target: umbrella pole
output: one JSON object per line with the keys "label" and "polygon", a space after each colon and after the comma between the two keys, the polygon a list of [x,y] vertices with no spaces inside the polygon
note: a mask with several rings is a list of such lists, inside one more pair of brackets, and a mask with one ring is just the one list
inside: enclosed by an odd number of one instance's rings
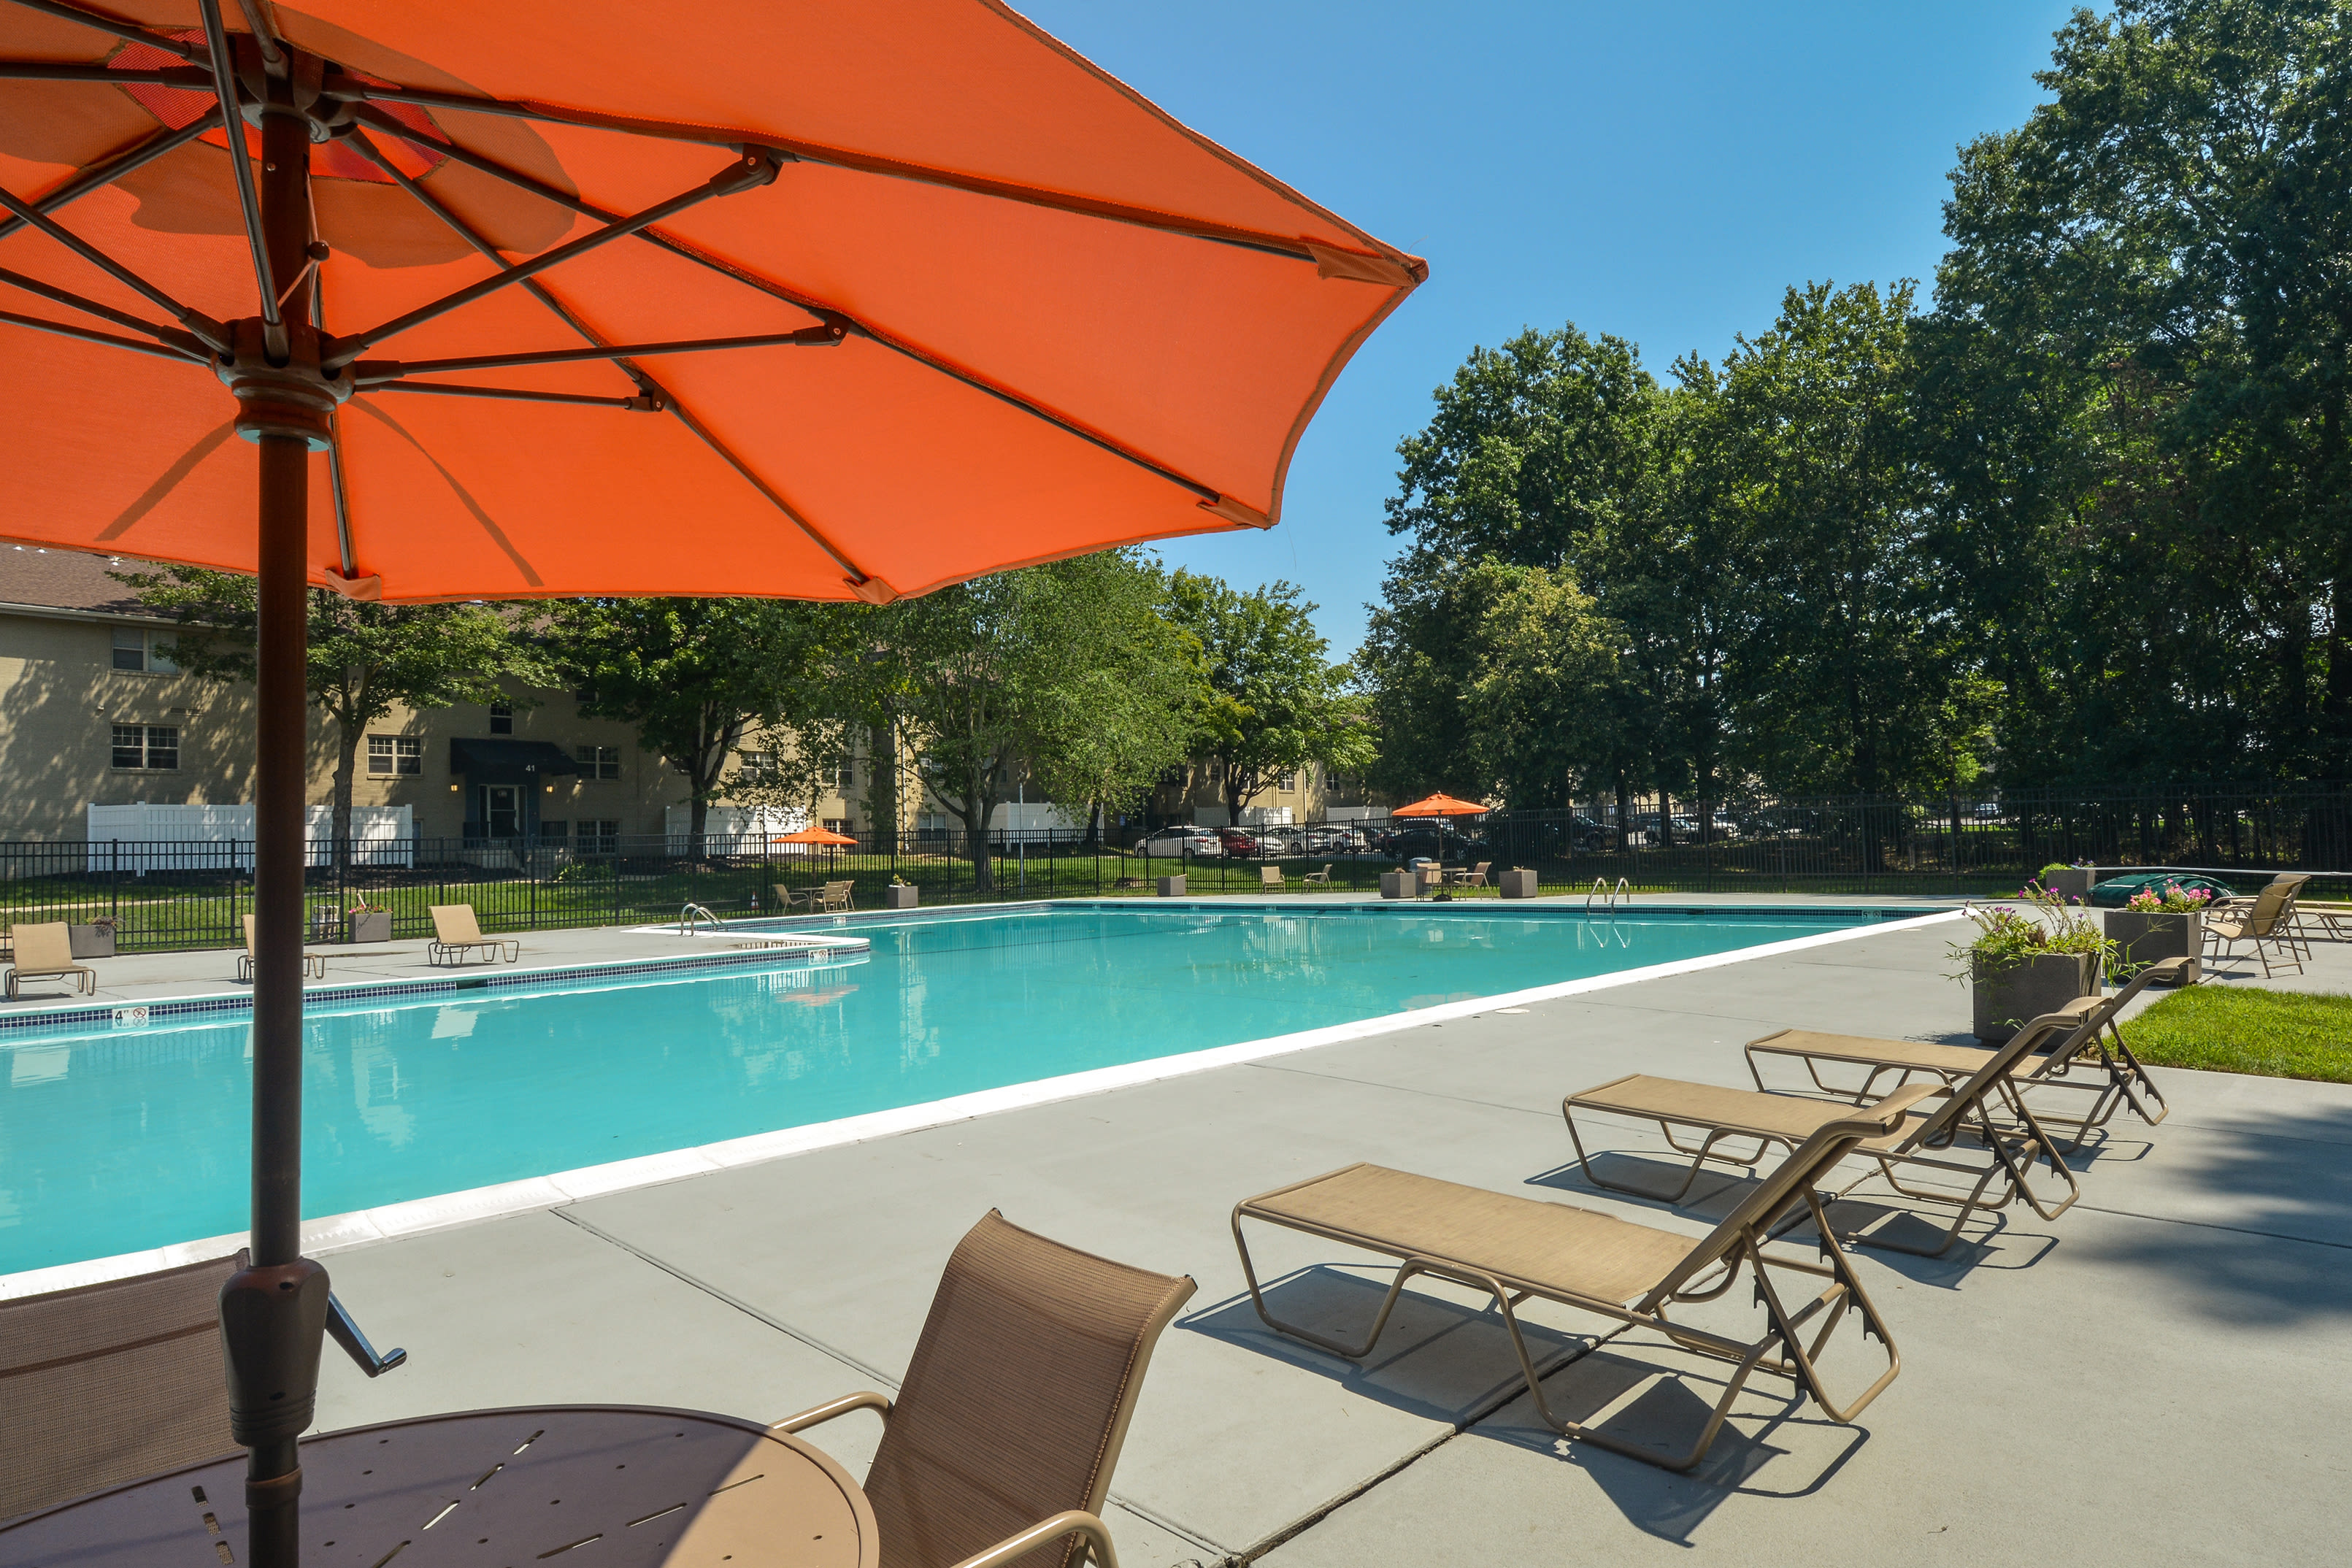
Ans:
{"label": "umbrella pole", "polygon": [[[259,449],[255,898],[251,1262],[222,1289],[221,1316],[234,1439],[247,1449],[247,1563],[257,1568],[296,1568],[299,1558],[299,1436],[311,1423],[330,1295],[326,1270],[300,1255],[300,1176],[303,1057],[302,940],[307,805],[307,577],[310,452],[324,443],[322,420],[310,436],[304,418],[240,387],[240,429]],[[245,374],[284,390],[293,378],[317,375],[308,277],[310,123],[294,104],[289,79],[270,76],[259,115],[262,132],[261,224],[272,275],[293,280],[278,304],[280,321],[242,337],[237,361],[266,360]],[[283,360],[264,345],[290,338],[292,353]]]}

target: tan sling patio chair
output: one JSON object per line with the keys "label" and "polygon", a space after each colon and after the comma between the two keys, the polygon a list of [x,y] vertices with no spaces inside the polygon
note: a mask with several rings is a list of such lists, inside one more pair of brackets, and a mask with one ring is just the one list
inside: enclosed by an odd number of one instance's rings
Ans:
{"label": "tan sling patio chair", "polygon": [[2297,973],[2303,973],[2303,953],[2295,926],[2294,896],[2308,876],[2292,875],[2276,878],[2249,903],[2235,900],[2217,912],[2208,914],[2202,923],[2207,951],[2232,949],[2241,942],[2251,944],[2267,979],[2290,963]]}
{"label": "tan sling patio chair", "polygon": [[[2010,1078],[2028,1055],[2044,1050],[2072,1054],[2096,1025],[2080,1014],[2063,1012],[2036,1016],[1959,1086],[1912,1085],[1938,1100],[1930,1109],[1911,1110],[1901,1124],[1851,1146],[1906,1199],[1954,1206],[1952,1222],[1934,1247],[1918,1247],[1860,1232],[1836,1233],[1851,1240],[1924,1256],[1937,1256],[1948,1248],[1971,1214],[2001,1210],[2021,1197],[2042,1220],[2053,1220],[2074,1204],[2081,1191],[2055,1141],[2043,1130]],[[1814,1098],[1697,1083],[1636,1074],[1564,1098],[1562,1111],[1584,1176],[1599,1186],[1672,1204],[1680,1202],[1708,1161],[1754,1168],[1771,1146],[1795,1147],[1854,1110],[1851,1105]],[[1673,1150],[1692,1158],[1680,1184],[1671,1194],[1610,1180],[1595,1173],[1575,1120],[1579,1110],[1654,1121]],[[1974,1184],[1964,1194],[1906,1184],[1895,1173],[1897,1167],[1931,1169]],[[2064,1188],[2063,1198],[2047,1202],[2027,1178],[2036,1162],[2045,1162]],[[1979,1163],[1953,1157],[1962,1137],[1983,1143],[1989,1157]],[[1724,1151],[1726,1141],[1756,1145],[1753,1153]],[[1874,1173],[1869,1172],[1830,1195],[1843,1197]],[[1677,1131],[1703,1134],[1696,1148],[1676,1137]],[[1999,1102],[2006,1115],[1996,1118],[1988,1102]]]}
{"label": "tan sling patio chair", "polygon": [[1260,868],[1261,891],[1289,891],[1281,867],[1263,864]]}
{"label": "tan sling patio chair", "polygon": [[0,1302],[0,1508],[1,1521],[151,1474],[234,1454],[216,1302],[222,1286],[246,1261],[242,1254],[76,1289]]}
{"label": "tan sling patio chair", "polygon": [[[239,984],[251,984],[256,960],[255,946],[256,917],[248,912],[241,917],[245,939],[245,949],[237,957],[236,979]],[[326,957],[305,950],[302,954],[303,972],[306,977],[324,978],[326,974]]]}
{"label": "tan sling patio chair", "polygon": [[782,907],[788,910],[804,909],[813,912],[839,912],[853,910],[854,879],[827,881],[816,887],[794,889],[780,884],[772,885],[772,889]]}
{"label": "tan sling patio chair", "polygon": [[[2145,1123],[2157,1126],[2169,1112],[2164,1098],[2115,1024],[2122,1007],[2148,985],[2181,983],[2192,966],[2190,959],[2174,958],[2150,964],[2111,996],[2084,996],[2061,1010],[2077,1018],[2079,1044],[2071,1051],[2055,1048],[2018,1061],[2011,1080],[2021,1091],[2063,1089],[2094,1093],[2092,1107],[2080,1118],[2041,1114],[2045,1124],[2075,1130],[2065,1149],[2073,1153],[2091,1131],[2105,1125],[2119,1106],[2127,1104]],[[1781,1058],[1803,1061],[1814,1089],[1858,1105],[1881,1090],[1880,1079],[1890,1072],[1898,1087],[1916,1073],[1938,1079],[1948,1088],[1958,1087],[1992,1059],[1997,1048],[1839,1035],[1791,1029],[1759,1037],[1744,1047],[1758,1090],[1771,1092],[1761,1069],[1762,1058]],[[1868,1069],[1860,1086],[1850,1089],[1823,1080],[1820,1068],[1826,1062]]]}
{"label": "tan sling patio chair", "polygon": [[94,994],[97,986],[95,970],[72,962],[69,925],[61,921],[12,926],[10,939],[14,962],[5,979],[5,994],[9,1000],[18,999],[20,980],[37,978],[70,978],[79,993]]}
{"label": "tan sling patio chair", "polygon": [[[1829,1236],[1816,1184],[1858,1141],[1887,1135],[1930,1087],[1915,1084],[1866,1109],[1845,1108],[1817,1129],[1703,1239],[1558,1203],[1475,1188],[1362,1163],[1246,1199],[1233,1211],[1233,1228],[1248,1287],[1259,1315],[1271,1328],[1353,1361],[1370,1353],[1407,1279],[1423,1273],[1492,1293],[1508,1331],[1538,1416],[1556,1431],[1665,1468],[1686,1471],[1702,1461],[1747,1379],[1758,1370],[1790,1380],[1836,1422],[1850,1423],[1898,1374],[1900,1354],[1843,1251],[1828,1247],[1820,1263],[1764,1247],[1785,1217],[1806,1213]],[[1671,1458],[1557,1415],[1548,1402],[1513,1309],[1530,1296],[1657,1331],[1680,1348],[1734,1364],[1724,1392],[1689,1450]],[[1361,1345],[1349,1345],[1275,1318],[1268,1310],[1244,1237],[1244,1217],[1394,1258],[1401,1265]],[[1849,1310],[1886,1350],[1887,1369],[1855,1398],[1840,1405],[1823,1385],[1815,1363]],[[1747,1343],[1668,1318],[1669,1309],[1723,1297],[1748,1274],[1769,1322],[1760,1338]],[[1781,1279],[1792,1273],[1803,1294],[1784,1301]]]}
{"label": "tan sling patio chair", "polygon": [[878,1524],[881,1568],[1072,1568],[1089,1549],[1101,1568],[1117,1568],[1117,1556],[1100,1515],[1150,1354],[1162,1330],[1196,1289],[1193,1281],[1119,1265],[1023,1230],[992,1209],[960,1242],[948,1262],[896,1402],[873,1391],[853,1394],[776,1423],[776,1432],[797,1433],[858,1409],[875,1409],[885,1429],[863,1486]]}
{"label": "tan sling patio chair", "polygon": [[427,948],[428,963],[459,964],[474,952],[481,952],[485,962],[519,962],[520,942],[512,940],[486,938],[480,931],[475,909],[467,903],[451,906],[428,906],[436,933]]}
{"label": "tan sling patio chair", "polygon": [[1487,874],[1492,865],[1492,861],[1482,861],[1471,868],[1455,870],[1446,873],[1445,886],[1450,889],[1482,889],[1487,886]]}
{"label": "tan sling patio chair", "polygon": [[1318,871],[1308,872],[1302,877],[1302,886],[1318,886],[1328,887],[1331,886],[1332,863],[1327,863]]}

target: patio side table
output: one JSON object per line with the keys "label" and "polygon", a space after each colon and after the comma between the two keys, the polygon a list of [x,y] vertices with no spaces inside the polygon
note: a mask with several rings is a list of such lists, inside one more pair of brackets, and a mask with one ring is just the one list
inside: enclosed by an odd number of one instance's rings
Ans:
{"label": "patio side table", "polygon": [[[302,1559],[306,1568],[371,1568],[396,1558],[401,1568],[573,1562],[618,1568],[725,1562],[805,1568],[877,1568],[875,1516],[858,1487],[834,1459],[804,1442],[738,1417],[650,1406],[576,1405],[488,1410],[421,1417],[322,1435],[303,1441]],[[121,1487],[26,1516],[0,1531],[0,1563],[71,1563],[78,1568],[212,1568],[247,1562],[242,1453]]]}

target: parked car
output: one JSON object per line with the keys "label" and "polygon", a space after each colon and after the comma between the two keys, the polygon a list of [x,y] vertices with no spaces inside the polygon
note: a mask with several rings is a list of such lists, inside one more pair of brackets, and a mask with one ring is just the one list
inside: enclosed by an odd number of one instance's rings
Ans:
{"label": "parked car", "polygon": [[1473,839],[1439,822],[1415,823],[1391,830],[1381,843],[1382,853],[1402,862],[1418,858],[1433,859],[1442,863],[1459,864],[1469,859],[1475,845]]}
{"label": "parked car", "polygon": [[1582,813],[1573,814],[1567,826],[1567,836],[1572,848],[1582,853],[1604,853],[1615,847],[1621,836],[1615,826],[1597,821]]}
{"label": "parked car", "polygon": [[1260,839],[1249,831],[1239,827],[1227,826],[1214,830],[1219,837],[1225,854],[1234,857],[1256,857],[1260,852]]}
{"label": "parked car", "polygon": [[1366,848],[1366,837],[1360,830],[1342,825],[1323,825],[1306,829],[1302,837],[1302,852],[1307,854],[1354,853]]}
{"label": "parked car", "polygon": [[1221,857],[1226,852],[1217,830],[1189,825],[1176,825],[1161,828],[1136,842],[1131,852],[1143,857],[1187,857],[1198,858]]}

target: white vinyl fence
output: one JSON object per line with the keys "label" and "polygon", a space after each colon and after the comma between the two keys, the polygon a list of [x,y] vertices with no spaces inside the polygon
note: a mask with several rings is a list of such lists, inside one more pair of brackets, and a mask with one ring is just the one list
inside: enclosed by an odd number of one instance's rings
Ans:
{"label": "white vinyl fence", "polygon": [[[119,868],[126,871],[252,868],[256,808],[250,805],[104,805],[91,804],[87,806],[88,868],[94,872]],[[412,806],[354,806],[351,814],[353,862],[361,866],[413,867],[415,838]],[[332,807],[315,804],[307,808],[308,863],[315,867],[332,864]],[[115,847],[137,845],[135,858]]]}

